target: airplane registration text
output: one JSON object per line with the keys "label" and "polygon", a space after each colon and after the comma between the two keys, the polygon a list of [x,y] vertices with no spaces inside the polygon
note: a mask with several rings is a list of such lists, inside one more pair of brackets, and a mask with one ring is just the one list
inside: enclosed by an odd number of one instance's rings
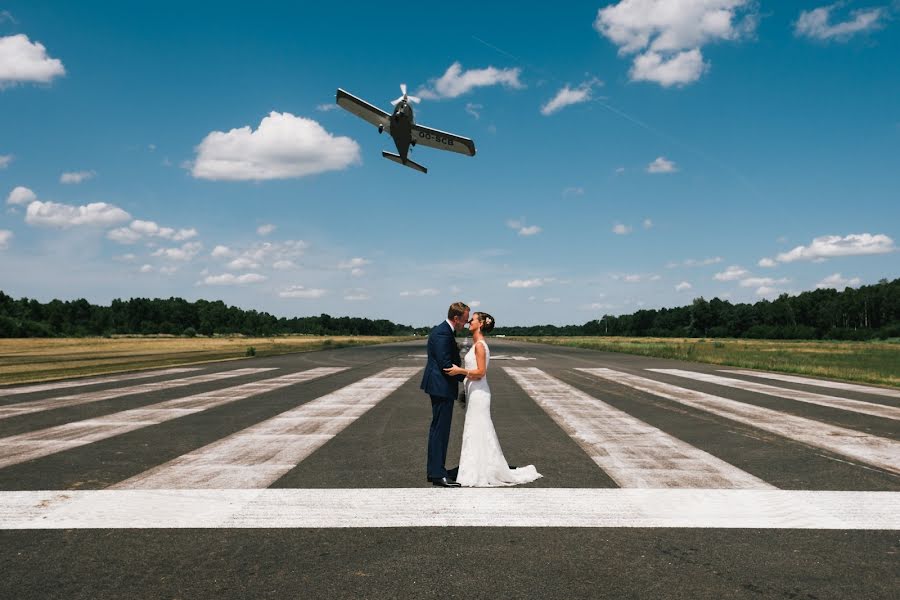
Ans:
{"label": "airplane registration text", "polygon": [[444,136],[436,135],[423,131],[419,131],[419,137],[428,140],[434,140],[439,143],[452,146],[453,144],[453,139]]}

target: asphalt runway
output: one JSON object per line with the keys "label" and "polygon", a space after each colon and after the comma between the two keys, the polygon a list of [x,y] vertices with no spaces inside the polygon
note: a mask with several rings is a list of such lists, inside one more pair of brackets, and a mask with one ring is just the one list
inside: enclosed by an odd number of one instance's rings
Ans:
{"label": "asphalt runway", "polygon": [[[896,598],[900,587],[900,396],[896,390],[692,363],[491,339],[492,416],[508,462],[535,465],[543,477],[525,487],[484,489],[439,489],[425,482],[425,445],[431,405],[418,386],[424,361],[424,341],[206,364],[173,370],[0,389],[0,598],[691,598]],[[465,415],[464,405],[456,403],[448,463],[457,464]]]}

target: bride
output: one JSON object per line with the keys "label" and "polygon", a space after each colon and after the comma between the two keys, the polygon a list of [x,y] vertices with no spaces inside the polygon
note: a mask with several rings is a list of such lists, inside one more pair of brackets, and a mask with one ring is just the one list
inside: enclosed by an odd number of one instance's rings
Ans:
{"label": "bride", "polygon": [[486,376],[491,354],[483,336],[494,328],[494,319],[487,313],[475,312],[468,323],[474,344],[464,358],[464,368],[455,365],[445,370],[448,375],[465,375],[466,409],[461,455],[457,480],[463,487],[485,487],[508,486],[531,482],[541,477],[533,465],[517,468],[510,467],[505,458],[492,422],[490,413],[491,393]]}

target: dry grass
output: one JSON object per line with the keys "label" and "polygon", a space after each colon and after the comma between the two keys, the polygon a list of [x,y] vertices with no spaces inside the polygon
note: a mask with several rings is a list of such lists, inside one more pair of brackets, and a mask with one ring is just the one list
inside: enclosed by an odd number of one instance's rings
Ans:
{"label": "dry grass", "polygon": [[0,384],[21,383],[163,367],[246,357],[248,348],[254,348],[256,356],[263,356],[353,346],[405,341],[408,337],[350,336],[320,337],[316,336],[284,336],[261,338],[235,336],[205,338],[149,337],[0,339]]}
{"label": "dry grass", "polygon": [[640,355],[816,376],[900,387],[900,343],[892,342],[787,341],[771,340],[676,338],[578,337],[522,337],[518,339],[526,341]]}

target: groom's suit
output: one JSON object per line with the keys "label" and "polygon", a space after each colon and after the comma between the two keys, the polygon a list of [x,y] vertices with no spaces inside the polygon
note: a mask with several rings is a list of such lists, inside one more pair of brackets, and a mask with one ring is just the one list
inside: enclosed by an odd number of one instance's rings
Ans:
{"label": "groom's suit", "polygon": [[458,383],[464,379],[463,375],[449,376],[442,370],[453,365],[460,365],[460,357],[453,329],[448,322],[444,321],[433,328],[429,334],[427,348],[427,361],[421,387],[431,398],[433,417],[429,433],[428,444],[427,474],[429,478],[441,478],[449,476],[445,466],[454,402],[458,394]]}

